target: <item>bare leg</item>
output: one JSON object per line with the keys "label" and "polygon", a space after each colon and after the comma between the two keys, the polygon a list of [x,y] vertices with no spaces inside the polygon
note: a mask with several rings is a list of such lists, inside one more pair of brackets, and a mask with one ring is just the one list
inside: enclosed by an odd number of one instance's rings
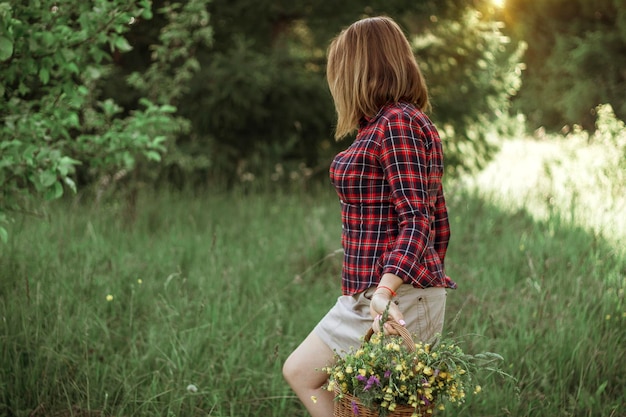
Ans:
{"label": "bare leg", "polygon": [[[329,376],[321,369],[333,363],[334,352],[312,331],[300,345],[287,359],[283,367],[283,374],[286,380],[309,412],[312,417],[333,417],[333,409],[334,393],[322,388]],[[315,397],[317,401],[313,401],[311,397]]]}

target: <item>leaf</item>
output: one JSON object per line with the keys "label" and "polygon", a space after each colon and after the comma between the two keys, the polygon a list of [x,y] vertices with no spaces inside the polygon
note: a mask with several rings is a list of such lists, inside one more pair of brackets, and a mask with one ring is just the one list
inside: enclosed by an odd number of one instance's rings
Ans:
{"label": "leaf", "polygon": [[68,187],[75,193],[77,192],[77,188],[75,182],[69,177],[65,177],[63,180]]}
{"label": "leaf", "polygon": [[148,159],[153,161],[160,162],[161,160],[161,156],[158,152],[150,150],[149,150],[144,153],[144,154]]}
{"label": "leaf", "polygon": [[58,163],[58,171],[61,175],[62,177],[66,177],[69,173],[74,171],[74,165],[79,165],[82,163],[79,161],[71,158],[67,156],[62,156],[64,157],[61,157]]}
{"label": "leaf", "polygon": [[7,243],[8,241],[8,233],[6,229],[4,227],[0,226],[0,239],[3,243]]}
{"label": "leaf", "polygon": [[8,37],[0,36],[0,61],[4,61],[9,59],[13,54],[13,43],[10,39],[6,38]]}
{"label": "leaf", "polygon": [[119,51],[123,52],[127,52],[133,49],[132,48],[132,47],[124,37],[120,36],[115,39],[114,44],[114,45]]}
{"label": "leaf", "polygon": [[152,144],[153,146],[157,146],[166,141],[167,139],[167,137],[165,136],[158,136],[153,139]]}
{"label": "leaf", "polygon": [[79,118],[78,114],[74,113],[69,113],[67,116],[66,121],[69,126],[77,128],[80,126]]}
{"label": "leaf", "polygon": [[44,197],[47,201],[49,201],[57,199],[63,195],[63,188],[60,182],[58,181],[56,182],[55,182],[53,186],[48,189],[45,194]]}
{"label": "leaf", "polygon": [[57,180],[57,176],[55,172],[50,170],[45,170],[47,171],[41,171],[38,176],[39,183],[42,187],[46,188],[49,187],[54,184]]}
{"label": "leaf", "polygon": [[177,110],[178,109],[174,106],[167,104],[162,106],[161,106],[160,110],[166,113],[175,113]]}
{"label": "leaf", "polygon": [[38,149],[38,147],[32,144],[29,144],[23,152],[22,155],[25,160],[30,163],[34,158],[35,151],[36,153]]}
{"label": "leaf", "polygon": [[39,78],[40,80],[43,84],[47,84],[49,82],[50,76],[49,72],[47,68],[41,68],[39,72]]}
{"label": "leaf", "polygon": [[69,62],[66,67],[69,72],[76,74],[78,74],[80,71],[78,67],[75,62]]}

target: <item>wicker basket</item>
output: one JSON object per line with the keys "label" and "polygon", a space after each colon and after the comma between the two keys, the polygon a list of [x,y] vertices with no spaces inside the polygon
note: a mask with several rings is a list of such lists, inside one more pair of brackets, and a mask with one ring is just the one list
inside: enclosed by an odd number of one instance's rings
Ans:
{"label": "wicker basket", "polygon": [[[339,387],[335,387],[335,397],[337,398],[334,404],[334,417],[379,417],[378,411],[365,406],[355,397],[347,393],[341,394]],[[405,327],[394,321],[389,321],[393,328],[399,333],[408,349],[415,352],[415,344],[411,336]],[[412,417],[416,411],[414,407],[406,405],[398,405],[393,412],[389,413],[388,416],[393,417]],[[432,405],[419,407],[416,414],[424,416],[432,416],[434,411],[434,404],[430,404]],[[369,341],[374,332],[370,327],[365,337],[365,342]]]}
{"label": "wicker basket", "polygon": [[[378,411],[369,408],[360,403],[358,399],[350,394],[344,393],[339,399],[334,402],[334,417],[379,417]],[[391,417],[409,417],[414,416],[416,411],[414,407],[406,405],[398,405],[394,411],[387,415]],[[417,409],[417,414],[425,417],[434,415],[434,406],[428,407],[421,407]],[[335,388],[335,395],[339,396],[340,392]]]}

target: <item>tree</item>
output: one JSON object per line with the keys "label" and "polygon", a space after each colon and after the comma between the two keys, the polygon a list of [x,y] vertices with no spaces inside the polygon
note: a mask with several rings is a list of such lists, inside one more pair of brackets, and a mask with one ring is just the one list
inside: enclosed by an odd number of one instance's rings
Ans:
{"label": "tree", "polygon": [[532,127],[544,126],[558,130],[565,125],[578,124],[593,130],[596,106],[603,103],[611,104],[618,118],[626,119],[626,102],[623,98],[623,93],[626,89],[626,5],[623,0],[601,0],[592,2],[585,0],[542,0],[538,1],[508,0],[505,10],[506,20],[512,28],[515,36],[526,41],[528,50],[525,60],[527,68],[524,74],[522,88],[517,105],[522,112],[527,114]]}
{"label": "tree", "polygon": [[446,143],[446,162],[452,173],[480,168],[491,159],[497,149],[498,143],[488,139],[493,132],[504,133],[501,120],[508,120],[510,101],[520,88],[522,71],[521,60],[525,47],[523,43],[512,42],[503,32],[504,25],[487,14],[471,8],[465,8],[462,14],[454,16],[454,20],[437,18],[431,27],[415,37],[414,44],[433,97],[433,116]]}
{"label": "tree", "polygon": [[374,0],[366,3],[355,0],[340,2],[313,0],[280,1],[270,0],[212,0],[208,5],[214,31],[214,44],[200,59],[202,70],[195,75],[188,93],[180,106],[181,114],[191,121],[191,135],[199,138],[217,171],[232,179],[242,172],[269,169],[278,163],[297,165],[303,162],[324,172],[332,155],[346,143],[332,143],[333,106],[325,80],[325,53],[329,40],[344,27],[361,17],[385,14],[394,17],[416,41],[416,51],[420,56],[431,87],[435,105],[434,119],[446,129],[449,137],[448,165],[451,169],[478,166],[489,157],[495,148],[487,140],[486,133],[500,116],[507,113],[510,98],[519,88],[521,48],[503,34],[501,23],[496,22],[493,14],[478,13],[475,7],[485,8],[484,2],[478,0],[469,8],[466,1],[422,1],[414,2]]}
{"label": "tree", "polygon": [[175,108],[171,105],[140,97],[135,109],[127,112],[111,98],[102,98],[98,82],[108,74],[113,56],[129,51],[132,47],[124,36],[137,21],[152,18],[150,0],[102,0],[63,2],[48,0],[32,0],[12,3],[0,2],[0,138],[0,239],[7,241],[7,230],[1,225],[9,220],[13,211],[33,211],[32,205],[40,198],[51,200],[61,197],[67,190],[76,191],[75,173],[78,166],[85,171],[102,173],[133,168],[139,159],[160,160],[167,139],[182,127],[174,117]]}

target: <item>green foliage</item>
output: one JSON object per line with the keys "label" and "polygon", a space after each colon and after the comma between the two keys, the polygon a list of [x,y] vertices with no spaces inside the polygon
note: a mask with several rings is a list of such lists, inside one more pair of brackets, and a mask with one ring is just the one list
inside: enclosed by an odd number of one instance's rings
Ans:
{"label": "green foliage", "polygon": [[[173,140],[168,143],[167,152],[159,169],[153,166],[142,167],[141,174],[153,180],[160,174],[167,175],[173,169],[192,171],[210,167],[209,149],[200,143],[197,129],[192,130],[190,120],[180,115],[191,105],[197,110],[197,103],[189,102],[189,94],[194,87],[192,82],[201,70],[201,60],[212,44],[213,30],[209,23],[210,17],[207,7],[209,0],[189,0],[183,4],[158,1],[154,3],[155,17],[160,23],[158,33],[147,39],[148,43],[138,35],[141,31],[130,36],[139,44],[143,41],[143,50],[137,51],[140,55],[149,52],[149,61],[140,63],[139,67],[132,67],[125,69],[131,71],[127,78],[128,84],[135,89],[136,96],[144,96],[161,103],[169,103],[179,109],[179,115],[176,120],[180,127],[180,134]],[[119,67],[112,77],[126,78]],[[145,26],[147,30],[155,30],[149,21]],[[126,88],[125,83],[120,83],[122,88]]]}
{"label": "green foliage", "polygon": [[[59,198],[67,188],[76,192],[75,173],[79,164],[84,172],[99,173],[133,167],[139,157],[159,161],[168,136],[179,128],[172,118],[175,108],[166,103],[159,104],[145,99],[139,100],[137,108],[124,115],[121,107],[112,99],[103,99],[99,97],[98,81],[107,74],[112,55],[128,51],[132,48],[125,36],[136,19],[150,19],[150,0],[124,1],[87,1],[61,2],[49,0],[33,0],[16,4],[0,3],[0,93],[0,135],[3,139],[0,151],[0,221],[10,220],[10,211],[33,209],[28,205],[42,196],[49,200]],[[7,234],[0,223],[0,237],[6,240]]]}
{"label": "green foliage", "polygon": [[[191,121],[194,134],[206,139],[214,168],[232,178],[273,168],[279,163],[293,167],[303,162],[318,172],[324,172],[333,154],[346,144],[333,144],[331,139],[334,114],[325,79],[325,52],[329,38],[362,16],[390,14],[404,25],[411,36],[420,36],[416,50],[422,57],[436,107],[434,118],[448,138],[447,160],[450,171],[473,168],[481,165],[492,156],[495,146],[488,141],[487,133],[496,130],[497,121],[507,117],[510,98],[520,87],[519,60],[524,46],[511,42],[502,32],[502,25],[490,14],[483,15],[456,2],[436,3],[425,1],[410,5],[400,2],[371,2],[367,5],[353,1],[337,3],[302,1],[279,5],[268,1],[251,3],[243,1],[227,2],[216,0],[209,5],[216,30],[214,48],[203,63],[203,69],[197,76],[181,112]],[[450,16],[437,22],[432,13]]]}
{"label": "green foliage", "polygon": [[216,171],[232,179],[244,172],[259,173],[280,163],[289,164],[291,159],[293,164],[304,162],[310,165],[317,165],[322,144],[330,135],[330,128],[334,114],[331,100],[319,65],[307,69],[307,61],[285,54],[282,50],[266,53],[258,52],[254,42],[241,37],[236,39],[228,51],[214,53],[202,72],[195,78],[191,91],[186,97],[187,102],[195,105],[181,108],[181,112],[192,121],[195,135],[210,139],[210,154]]}
{"label": "green foliage", "polygon": [[[58,160],[58,166],[29,168],[35,175],[15,174],[15,162],[3,161],[3,175],[17,180],[2,187],[5,196],[0,206],[13,209],[26,207],[26,197],[44,195],[57,198],[65,189],[90,184],[123,168],[133,173],[132,178],[156,182],[163,179],[182,184],[233,182],[268,177],[283,181],[317,175],[325,177],[330,158],[346,144],[331,141],[334,112],[325,79],[325,53],[329,38],[360,17],[387,13],[401,22],[411,37],[420,36],[416,48],[424,65],[435,103],[434,119],[447,139],[447,165],[452,172],[481,165],[495,149],[486,136],[507,114],[508,100],[519,86],[518,63],[521,48],[502,35],[502,28],[491,14],[479,15],[459,0],[440,2],[371,1],[366,5],[356,0],[338,3],[304,0],[287,3],[213,0],[194,0],[178,3],[158,0],[132,3],[110,2],[55,3],[34,1],[34,7],[2,5],[4,22],[26,22],[34,28],[14,43],[14,23],[0,37],[0,56],[7,56],[1,67],[6,100],[2,105],[6,131],[10,132],[12,161],[20,159],[29,145],[34,145],[41,160]],[[29,178],[43,178],[36,187]],[[55,151],[47,157],[45,147]],[[472,7],[484,7],[481,0]],[[27,74],[19,81],[14,75]]]}
{"label": "green foliage", "polygon": [[180,99],[189,90],[189,82],[200,69],[200,64],[195,54],[198,48],[210,46],[212,38],[212,29],[209,23],[209,14],[206,8],[208,0],[190,0],[184,4],[167,2],[156,11],[166,22],[164,26],[160,28],[157,40],[149,46],[151,63],[145,71],[139,72],[133,72],[129,78],[129,83],[152,100],[161,103],[180,104]]}
{"label": "green foliage", "polygon": [[515,96],[521,85],[521,68],[520,61],[524,48],[524,43],[514,43],[502,32],[503,24],[473,9],[466,9],[464,14],[456,20],[437,20],[433,27],[415,38],[414,45],[433,97],[434,119],[446,143],[446,162],[451,172],[479,168],[492,158],[498,146],[489,140],[489,133],[504,133],[499,122],[508,118],[511,97]]}
{"label": "green foliage", "polygon": [[626,66],[626,3],[621,0],[605,0],[590,2],[586,0],[567,1],[563,0],[543,0],[539,1],[509,0],[506,6],[507,19],[516,36],[527,41],[528,51],[526,58],[527,70],[524,74],[524,85],[517,105],[520,110],[528,115],[528,119],[533,127],[543,126],[553,129],[560,129],[565,125],[578,124],[589,130],[593,129],[595,116],[592,110],[601,103],[611,104],[619,118],[626,119],[626,103],[623,99],[623,93],[626,89],[626,75],[623,70]]}

